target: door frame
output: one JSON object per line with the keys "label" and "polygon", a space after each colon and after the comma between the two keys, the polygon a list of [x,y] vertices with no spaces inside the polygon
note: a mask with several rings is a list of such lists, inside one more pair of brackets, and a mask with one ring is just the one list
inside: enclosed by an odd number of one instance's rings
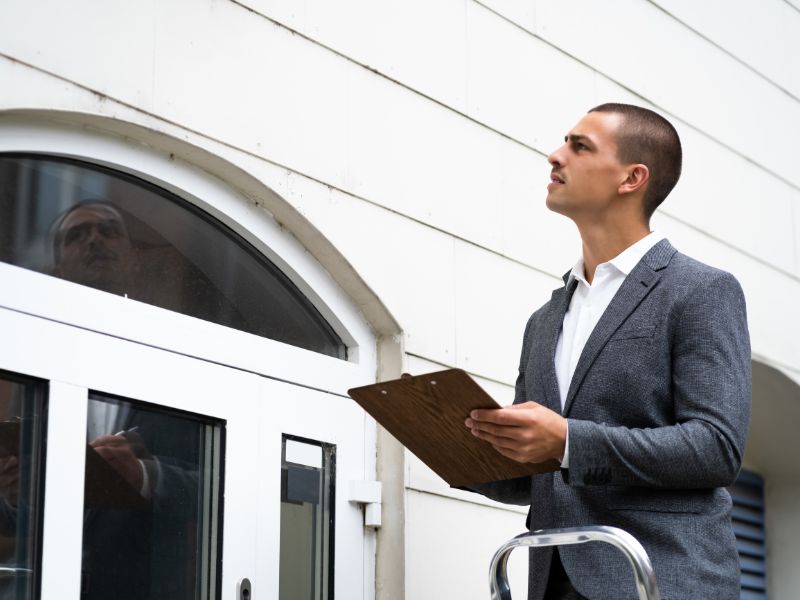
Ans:
{"label": "door frame", "polygon": [[[113,295],[0,262],[0,310],[39,318],[49,323],[166,352],[188,360],[197,359],[209,368],[228,368],[346,399],[346,389],[374,382],[377,374],[377,341],[367,320],[325,269],[266,210],[219,179],[165,152],[113,135],[58,122],[21,116],[0,115],[0,152],[25,152],[74,158],[132,174],[172,192],[213,215],[259,249],[300,288],[335,329],[348,347],[348,360],[341,360]],[[53,383],[51,397],[52,444],[76,444],[73,436],[53,424],[88,386],[73,376],[48,377]],[[363,480],[376,478],[376,426],[372,419],[364,417]],[[374,597],[375,531],[364,529],[364,598]],[[57,478],[55,465],[47,476],[59,490],[66,484]],[[102,390],[127,396],[112,386]],[[29,336],[20,337],[21,344],[31,343]],[[0,364],[4,368],[14,372],[13,364]],[[64,456],[52,456],[53,466]],[[30,369],[16,371],[36,376]]]}
{"label": "door frame", "polygon": [[[0,288],[0,306],[18,310],[256,373],[340,394],[353,386],[374,382],[377,370],[377,348],[375,335],[361,312],[318,261],[264,209],[223,181],[163,151],[124,138],[66,124],[0,114],[0,152],[24,152],[71,158],[99,165],[135,176],[167,190],[200,208],[240,235],[277,266],[307,297],[343,340],[348,350],[348,359],[344,361],[119,297],[80,294],[79,285],[0,263],[0,282],[10,278],[25,285]],[[13,271],[23,271],[32,277],[23,277]]]}

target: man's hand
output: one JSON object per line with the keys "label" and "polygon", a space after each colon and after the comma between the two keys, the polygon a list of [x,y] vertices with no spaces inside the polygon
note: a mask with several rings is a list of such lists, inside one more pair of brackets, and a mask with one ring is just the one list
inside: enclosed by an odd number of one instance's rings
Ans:
{"label": "man's hand", "polygon": [[90,443],[91,447],[105,460],[138,492],[142,491],[143,481],[143,468],[134,452],[128,439],[122,435],[104,435],[98,437]]}
{"label": "man's hand", "polygon": [[562,460],[565,451],[567,428],[567,420],[559,414],[537,403],[531,401],[498,409],[473,410],[465,424],[475,436],[490,443],[496,451],[509,458],[522,463],[539,463],[551,459]]}

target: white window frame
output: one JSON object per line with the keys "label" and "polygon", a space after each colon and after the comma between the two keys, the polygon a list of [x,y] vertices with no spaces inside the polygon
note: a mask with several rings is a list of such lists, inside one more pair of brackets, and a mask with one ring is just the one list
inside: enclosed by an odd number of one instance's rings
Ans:
{"label": "white window frame", "polygon": [[232,229],[273,262],[309,299],[342,339],[348,348],[348,361],[342,360],[75,284],[0,262],[0,306],[262,375],[339,394],[352,387],[375,381],[377,358],[376,340],[366,320],[328,273],[291,234],[280,227],[267,211],[237,192],[233,186],[171,155],[122,137],[58,123],[18,117],[0,119],[0,152],[24,152],[77,159],[133,175],[167,190],[192,203]]}
{"label": "white window frame", "polygon": [[[0,308],[174,353],[176,359],[188,357],[294,384],[299,406],[304,404],[302,394],[317,390],[343,396],[348,388],[375,382],[377,371],[377,340],[363,315],[325,269],[310,254],[297,239],[279,225],[266,210],[236,191],[236,181],[226,182],[163,151],[120,136],[47,120],[16,116],[0,117],[0,152],[16,152],[72,158],[133,175],[165,189],[190,202],[231,228],[272,261],[311,301],[348,347],[348,360],[342,360],[104,292],[0,262]],[[67,577],[72,588],[79,584],[75,555],[61,568],[53,568],[67,543],[45,526],[43,589],[56,595],[60,576]],[[326,414],[312,424],[320,429],[320,440],[355,444],[364,455],[363,471],[341,475],[349,480],[375,477],[375,421],[364,416],[364,443],[349,435],[339,441],[324,433],[336,415]],[[68,375],[51,377],[51,415],[57,417],[78,399],[85,404],[86,384]],[[365,533],[363,549],[364,581],[336,583],[364,589],[364,598],[374,598],[375,533]],[[48,434],[54,452],[68,440],[75,461],[83,450],[83,441],[78,445],[73,422],[64,421],[64,427],[53,425]],[[51,495],[77,483],[63,478],[48,467],[47,493]],[[346,514],[360,522],[360,513],[341,496],[336,521],[344,526]],[[67,504],[71,512],[79,516],[82,505],[79,493],[72,493]],[[65,510],[45,502],[45,520]],[[37,376],[47,375],[19,365],[18,372]],[[323,408],[333,412],[335,402],[348,402],[347,398],[336,398]],[[15,339],[38,343],[23,331]],[[60,457],[48,454],[48,461],[58,466]],[[261,413],[252,419],[253,423],[264,422]],[[72,521],[73,534],[80,521],[76,516]],[[187,144],[185,156],[191,156],[193,148]],[[304,415],[301,420],[304,425],[311,421]],[[337,548],[337,557],[348,555]],[[266,402],[260,412],[269,411]],[[226,584],[223,598],[230,593]],[[273,193],[265,185],[264,194]],[[226,526],[225,537],[232,533]],[[5,366],[14,371],[14,363]]]}

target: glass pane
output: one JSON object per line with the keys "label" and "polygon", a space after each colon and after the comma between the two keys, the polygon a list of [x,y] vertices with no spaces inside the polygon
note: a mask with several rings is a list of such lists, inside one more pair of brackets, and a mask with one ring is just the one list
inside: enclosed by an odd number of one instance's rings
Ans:
{"label": "glass pane", "polygon": [[206,418],[144,405],[92,392],[90,396],[88,414],[81,599],[90,600],[185,600],[218,598],[219,578],[218,546],[221,541],[220,520],[220,464],[222,424]]}
{"label": "glass pane", "polygon": [[284,436],[282,456],[279,596],[280,600],[320,600],[333,598],[333,559],[335,446],[291,436]]}
{"label": "glass pane", "polygon": [[0,261],[6,262],[275,340],[344,359],[347,348],[314,306],[278,268],[230,229],[186,201],[147,182],[125,174],[75,160],[28,155],[0,154]]}
{"label": "glass pane", "polygon": [[0,600],[35,598],[38,592],[41,533],[40,529],[41,499],[44,453],[43,449],[44,429],[44,384],[0,372]]}

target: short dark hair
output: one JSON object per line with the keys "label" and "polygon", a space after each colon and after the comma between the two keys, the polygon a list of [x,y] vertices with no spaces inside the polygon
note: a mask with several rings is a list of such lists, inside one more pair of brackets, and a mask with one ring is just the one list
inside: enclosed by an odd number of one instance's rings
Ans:
{"label": "short dark hair", "polygon": [[646,219],[649,219],[675,186],[681,174],[682,158],[682,150],[679,136],[672,124],[656,112],[639,106],[617,103],[606,103],[592,108],[589,112],[615,113],[621,116],[622,120],[616,136],[618,160],[625,164],[640,163],[648,166],[650,177],[645,193],[643,206]]}

